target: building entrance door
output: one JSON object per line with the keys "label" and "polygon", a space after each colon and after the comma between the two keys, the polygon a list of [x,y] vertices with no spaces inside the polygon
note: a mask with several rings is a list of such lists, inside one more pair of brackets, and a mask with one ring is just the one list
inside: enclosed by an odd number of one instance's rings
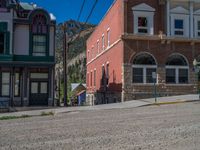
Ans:
{"label": "building entrance door", "polygon": [[32,80],[30,83],[30,96],[29,100],[30,98],[29,104],[32,106],[43,106],[48,105],[48,82],[46,81],[42,81]]}

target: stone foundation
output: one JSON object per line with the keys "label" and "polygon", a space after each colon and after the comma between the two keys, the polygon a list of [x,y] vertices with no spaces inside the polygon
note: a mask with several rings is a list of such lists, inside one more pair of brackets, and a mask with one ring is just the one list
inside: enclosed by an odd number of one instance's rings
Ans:
{"label": "stone foundation", "polygon": [[[189,71],[189,83],[187,84],[166,84],[165,81],[165,68],[163,67],[159,67],[157,68],[158,78],[158,83],[156,84],[157,94],[158,97],[167,96],[179,95],[188,94],[193,94],[197,93],[197,78],[193,70],[191,68]],[[154,97],[154,84],[136,84],[132,83],[132,68],[131,64],[124,64],[123,68],[124,72],[124,77],[123,92],[123,101],[135,100],[137,99],[150,98]]]}

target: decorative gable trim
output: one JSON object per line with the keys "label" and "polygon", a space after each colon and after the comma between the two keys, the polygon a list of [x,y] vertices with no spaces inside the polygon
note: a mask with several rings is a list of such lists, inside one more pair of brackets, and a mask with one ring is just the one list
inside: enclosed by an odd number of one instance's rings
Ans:
{"label": "decorative gable trim", "polygon": [[176,7],[170,10],[171,13],[186,14],[189,14],[189,10],[186,9],[180,6],[179,6],[177,7]]}
{"label": "decorative gable trim", "polygon": [[133,7],[132,8],[133,11],[151,11],[151,12],[156,10],[152,7],[144,3],[137,5]]}

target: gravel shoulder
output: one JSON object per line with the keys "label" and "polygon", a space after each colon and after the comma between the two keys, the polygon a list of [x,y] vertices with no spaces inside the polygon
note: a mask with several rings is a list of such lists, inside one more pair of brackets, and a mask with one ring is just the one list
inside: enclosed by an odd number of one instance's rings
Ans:
{"label": "gravel shoulder", "polygon": [[177,150],[186,150],[190,149],[194,150],[198,150],[200,146],[200,105],[199,101],[194,103],[188,103],[173,105],[154,106],[146,107],[103,110],[85,111],[79,111],[68,113],[63,113],[53,116],[34,117],[30,118],[11,120],[0,121],[0,149],[3,150],[43,149],[62,150],[64,149],[69,150],[145,150],[158,150],[162,149]]}

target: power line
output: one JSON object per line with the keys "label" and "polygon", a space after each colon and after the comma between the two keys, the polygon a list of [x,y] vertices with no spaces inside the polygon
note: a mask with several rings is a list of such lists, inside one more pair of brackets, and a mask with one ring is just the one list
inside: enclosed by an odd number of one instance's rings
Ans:
{"label": "power line", "polygon": [[83,3],[82,3],[80,11],[78,16],[77,21],[79,21],[81,15],[85,4],[85,1],[87,0],[83,0]]}
{"label": "power line", "polygon": [[96,0],[95,3],[94,3],[92,8],[85,22],[85,25],[87,23],[93,12],[95,8],[98,1],[99,0]]}

